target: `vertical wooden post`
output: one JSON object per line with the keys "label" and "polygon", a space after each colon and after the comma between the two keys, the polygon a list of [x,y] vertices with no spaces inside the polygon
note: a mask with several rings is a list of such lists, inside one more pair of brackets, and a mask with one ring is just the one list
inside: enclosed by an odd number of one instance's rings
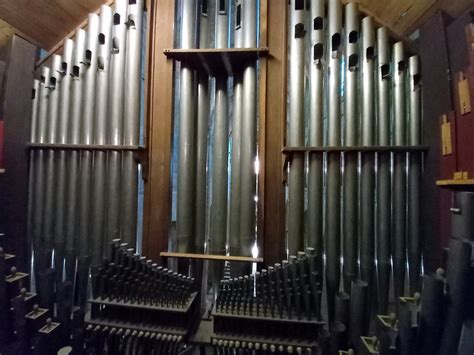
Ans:
{"label": "vertical wooden post", "polygon": [[[263,257],[266,265],[281,261],[285,256],[286,251],[285,234],[285,209],[284,186],[284,159],[282,153],[284,142],[286,119],[287,64],[287,1],[273,1],[267,6],[262,6],[261,18],[262,18],[261,46],[269,46],[269,56],[261,67],[260,84],[260,122],[261,126],[260,137],[260,174],[261,184],[259,200],[263,200],[263,206],[259,206],[264,216],[259,216],[263,224],[263,243]],[[266,4],[267,0],[261,3]]]}
{"label": "vertical wooden post", "polygon": [[148,22],[146,84],[146,143],[148,155],[148,160],[145,174],[144,219],[143,254],[154,260],[158,260],[160,252],[167,250],[171,211],[171,176],[170,172],[172,147],[173,109],[172,99],[173,89],[173,61],[166,58],[163,52],[164,48],[173,48],[175,8],[175,0],[163,0],[157,1],[147,0]]}

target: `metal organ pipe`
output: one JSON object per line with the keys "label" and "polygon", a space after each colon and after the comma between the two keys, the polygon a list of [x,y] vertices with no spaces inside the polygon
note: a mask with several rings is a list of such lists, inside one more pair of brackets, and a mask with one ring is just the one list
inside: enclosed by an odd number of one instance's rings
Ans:
{"label": "metal organ pipe", "polygon": [[[237,73],[234,75],[233,100],[232,136],[231,169],[229,215],[229,224],[228,228],[229,234],[229,246],[231,255],[240,255],[240,216],[241,194],[241,142],[243,138],[241,133],[242,129],[242,73]],[[235,11],[236,11],[234,37],[234,48],[240,48],[243,46],[243,37],[242,14],[244,3],[240,0],[236,0]]]}
{"label": "metal organ pipe", "polygon": [[[374,233],[375,223],[374,219],[375,215],[375,165],[374,153],[370,152],[361,152],[361,193],[360,206],[361,210],[360,261],[361,279],[367,282],[369,291],[367,296],[370,297],[372,290],[375,262],[375,244]],[[373,17],[365,17],[362,21],[362,96],[361,114],[362,134],[362,146],[373,146],[375,143],[375,137],[374,72],[375,50],[375,38]],[[367,325],[370,318],[370,311],[366,317]],[[371,303],[369,300],[367,304],[370,310]]]}
{"label": "metal organ pipe", "polygon": [[[108,143],[112,145],[121,145],[123,142],[123,114],[124,90],[125,58],[125,48],[127,12],[127,0],[118,0],[114,3],[112,19],[112,31],[110,59],[109,86],[109,105],[107,115],[108,126],[107,130],[109,134],[108,139]],[[107,162],[107,195],[106,240],[120,239],[120,205],[121,201],[120,190],[120,182],[122,167],[122,158],[119,151],[112,150],[108,153]],[[124,239],[124,243],[132,241]]]}
{"label": "metal organ pipe", "polygon": [[[393,220],[393,255],[394,289],[395,299],[403,295],[404,291],[406,260],[406,153],[394,153],[394,170]],[[406,144],[405,87],[405,75],[406,67],[403,44],[402,42],[396,42],[393,47],[393,81],[394,85],[393,90],[394,122],[394,142],[396,146],[402,146]]]}
{"label": "metal organ pipe", "polygon": [[[251,62],[244,68],[242,83],[242,102],[245,102],[242,108],[241,155],[241,174],[240,237],[240,256],[252,256],[252,248],[255,241],[255,209],[256,179],[255,170],[256,148],[256,84],[257,80],[256,73],[256,62]],[[246,0],[243,4],[243,47],[248,48],[255,48],[257,45],[257,28],[256,23],[257,5],[256,0]]]}
{"label": "metal organ pipe", "polygon": [[[228,123],[227,90],[227,76],[216,76],[214,136],[212,159],[213,157],[212,170],[211,203],[210,228],[210,254],[225,254],[227,211],[227,184],[228,176],[227,172],[228,158]],[[216,11],[216,48],[228,48],[228,7],[227,1],[218,1]]]}
{"label": "metal organ pipe", "polygon": [[[323,146],[324,131],[323,126],[323,102],[324,94],[323,90],[324,70],[323,58],[325,49],[324,20],[324,0],[313,0],[311,3],[311,54],[310,71],[309,134],[309,145],[314,147]],[[319,276],[320,287],[322,288],[323,260],[323,160],[323,153],[310,153],[309,157],[308,176],[308,226],[308,246],[314,248],[316,255],[317,269]]]}
{"label": "metal organ pipe", "polygon": [[[289,122],[287,136],[287,145],[291,147],[304,146],[304,40],[306,32],[305,25],[305,1],[300,1],[292,0],[290,4],[290,57],[289,80]],[[288,180],[288,249],[290,255],[296,255],[297,252],[304,249],[304,174],[304,154],[296,153],[291,156]]]}
{"label": "metal organ pipe", "polygon": [[[345,15],[345,86],[344,111],[345,119],[344,142],[345,146],[353,147],[359,145],[358,79],[360,70],[359,51],[360,26],[358,5],[354,2],[346,4]],[[346,293],[350,294],[352,281],[356,280],[358,273],[358,152],[345,152],[344,157],[343,213],[343,269],[344,289]]]}
{"label": "metal organ pipe", "polygon": [[[140,142],[140,101],[141,79],[142,31],[144,0],[138,0],[136,1],[129,1],[128,10],[128,15],[126,24],[128,29],[126,39],[125,82],[120,84],[125,87],[123,126],[123,134],[124,144],[138,146]],[[133,152],[129,151],[123,152],[122,171],[122,184],[121,188],[122,192],[121,216],[121,238],[133,246],[136,244],[137,228],[138,176],[138,169]]]}
{"label": "metal organ pipe", "polygon": [[[388,152],[379,152],[377,156],[378,163],[377,180],[377,228],[376,232],[377,238],[377,273],[378,295],[378,309],[380,314],[387,314],[388,310],[388,299],[390,283],[391,267],[391,177],[390,166],[391,154]],[[377,30],[377,57],[378,61],[377,66],[377,111],[378,121],[377,144],[380,146],[390,146],[390,110],[389,100],[390,84],[390,51],[388,41],[388,32],[387,28],[383,27]]]}
{"label": "metal organ pipe", "polygon": [[[109,92],[113,95],[119,95],[109,86],[110,64],[112,16],[112,8],[102,5],[99,20],[99,32],[98,37],[97,52],[93,54],[95,62],[88,70],[95,70],[96,74],[96,86],[94,114],[92,126],[93,126],[93,142],[97,145],[102,145],[106,144],[106,133],[107,129],[112,129],[112,134],[116,134],[117,128],[120,124],[120,119],[122,111],[119,106],[115,112],[108,108]],[[93,154],[93,162],[91,196],[91,223],[90,260],[92,265],[97,265],[101,262],[103,254],[103,241],[105,229],[106,213],[109,215],[114,212],[117,214],[118,206],[106,206],[105,200],[106,196],[106,187],[116,186],[116,182],[109,178],[106,185],[106,153],[103,151],[95,151]],[[114,190],[113,198],[119,198],[119,191]],[[115,8],[119,7],[124,1],[115,1]],[[107,236],[111,240],[117,238],[115,235]],[[92,152],[85,152],[88,156]],[[118,154],[118,152],[110,152]]]}
{"label": "metal organ pipe", "polygon": [[[193,248],[192,236],[194,232],[195,180],[195,137],[196,133],[195,118],[195,95],[194,70],[186,63],[182,61],[180,77],[181,78],[180,89],[180,111],[178,166],[177,211],[177,252],[191,252]],[[190,0],[182,0],[182,19],[181,48],[185,49],[194,48],[196,45],[195,30],[196,26],[196,8],[197,2]]]}
{"label": "metal organ pipe", "polygon": [[[196,237],[195,244],[195,251],[203,254],[205,245],[206,225],[206,207],[207,185],[207,146],[209,113],[209,78],[207,74],[200,71],[198,74],[198,89],[197,96],[198,106],[197,119],[197,128],[196,167],[196,200],[195,217],[196,221],[195,226],[195,233]],[[199,29],[200,33],[199,42],[199,48],[209,48],[209,42],[208,5],[208,0],[201,0],[200,23]]]}
{"label": "metal organ pipe", "polygon": [[[68,202],[66,205],[66,216],[65,267],[65,279],[72,282],[74,279],[76,255],[77,256],[76,243],[78,228],[78,213],[77,215],[79,197],[78,193],[79,157],[79,152],[73,150],[69,152],[67,182],[67,190]],[[85,40],[86,34],[84,30],[78,29],[75,34],[74,49],[71,72],[71,81],[70,108],[69,113],[70,117],[69,128],[67,138],[67,143],[72,144],[79,144],[80,136],[80,128],[82,104],[83,92],[82,88],[85,74],[84,68]],[[89,26],[91,26],[91,16],[89,16]],[[97,21],[97,16],[93,15]]]}
{"label": "metal organ pipe", "polygon": [[[327,290],[328,312],[329,321],[334,320],[334,300],[339,288],[340,278],[340,235],[341,229],[340,210],[341,204],[340,197],[340,184],[341,180],[340,173],[340,153],[328,153],[327,180],[327,195],[326,232],[326,280]],[[342,8],[340,0],[329,0],[328,7],[328,44],[329,48],[327,49],[328,77],[328,146],[340,146],[341,142],[340,115],[340,66],[342,18]]]}
{"label": "metal organ pipe", "polygon": [[[421,156],[419,152],[409,153],[408,199],[408,253],[409,275],[410,294],[420,291],[421,285],[420,279],[421,269],[421,233],[420,229],[421,175]],[[421,74],[420,61],[418,56],[411,56],[408,61],[409,83],[409,145],[416,146],[421,145]]]}

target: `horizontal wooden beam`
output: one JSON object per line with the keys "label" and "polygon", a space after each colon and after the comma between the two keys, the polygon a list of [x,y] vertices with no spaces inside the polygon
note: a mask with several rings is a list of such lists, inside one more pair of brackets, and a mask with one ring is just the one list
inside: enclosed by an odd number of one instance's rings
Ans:
{"label": "horizontal wooden beam", "polygon": [[211,254],[203,254],[187,253],[165,252],[161,252],[160,255],[162,257],[176,258],[187,259],[210,260],[226,261],[239,262],[249,262],[254,263],[254,262],[258,263],[263,262],[263,258],[257,258],[238,256],[215,255]]}

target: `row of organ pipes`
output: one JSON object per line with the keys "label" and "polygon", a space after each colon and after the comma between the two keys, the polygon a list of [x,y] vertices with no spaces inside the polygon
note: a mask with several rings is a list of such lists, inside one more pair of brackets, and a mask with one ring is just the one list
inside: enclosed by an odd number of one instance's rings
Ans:
{"label": "row of organ pipes", "polygon": [[[142,27],[144,8],[144,0],[115,0],[113,6],[101,5],[100,14],[89,13],[87,28],[76,30],[74,39],[65,39],[62,55],[52,55],[51,66],[41,66],[41,79],[34,81],[32,108],[31,142],[52,145],[30,150],[29,233],[31,239],[37,292],[43,286],[40,281],[42,273],[53,267],[57,284],[67,280],[75,285],[78,305],[83,305],[86,297],[89,266],[98,264],[102,260],[104,247],[108,241],[119,238],[132,246],[136,245],[138,187],[138,166],[132,149],[140,145],[140,111],[142,40]],[[98,149],[86,149],[91,146],[104,146],[104,150]],[[69,149],[61,149],[61,145],[67,145]]]}
{"label": "row of organ pipes", "polygon": [[[378,304],[378,314],[387,314],[392,270],[394,299],[420,290],[421,266],[420,237],[420,206],[421,152],[416,149],[408,153],[407,146],[419,147],[421,143],[421,97],[420,64],[418,56],[407,57],[402,41],[391,44],[387,28],[376,28],[372,17],[360,15],[357,3],[351,2],[343,7],[340,0],[315,0],[290,0],[289,7],[288,117],[286,144],[290,151],[287,186],[287,242],[289,255],[294,255],[308,247],[316,249],[321,285],[324,273],[329,322],[334,320],[336,296],[342,291],[350,295],[353,283],[366,282],[368,288],[366,304]],[[306,146],[308,154],[290,150]],[[408,289],[404,286],[408,262]],[[305,96],[305,75],[308,89]]]}
{"label": "row of organ pipes", "polygon": [[[211,78],[205,73],[196,71],[183,60],[180,67],[179,113],[177,191],[177,251],[217,254],[229,254],[237,256],[251,256],[256,237],[256,180],[255,163],[257,155],[256,132],[257,128],[256,105],[256,61],[245,63],[243,71],[234,74],[233,79],[225,75],[215,76],[215,85],[211,85]],[[257,0],[211,1],[181,0],[181,32],[180,45],[181,49],[209,48],[211,35],[214,30],[214,48],[219,49],[229,48],[233,37],[234,48],[255,48],[257,44]],[[223,265],[215,263],[213,274],[214,286],[222,278]],[[210,113],[211,98],[215,98],[214,102],[215,112],[212,125]],[[228,84],[233,83],[232,103],[229,99]],[[214,22],[209,19],[212,9],[215,15]],[[215,87],[214,96],[209,92]],[[230,17],[233,12],[235,22]],[[208,168],[208,155],[211,161]],[[229,116],[231,106],[233,115]]]}

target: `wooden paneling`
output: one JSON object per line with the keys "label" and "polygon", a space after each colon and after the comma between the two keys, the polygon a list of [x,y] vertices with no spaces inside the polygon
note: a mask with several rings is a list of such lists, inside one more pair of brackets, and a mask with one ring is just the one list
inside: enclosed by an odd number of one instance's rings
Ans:
{"label": "wooden paneling", "polygon": [[0,47],[4,47],[8,45],[15,31],[9,24],[4,21],[0,20]]}
{"label": "wooden paneling", "polygon": [[283,176],[284,164],[284,158],[281,152],[284,145],[283,141],[285,132],[286,112],[287,66],[287,43],[286,26],[281,25],[287,23],[287,1],[276,1],[271,0],[267,9],[266,27],[266,37],[269,50],[266,66],[266,82],[259,85],[265,85],[266,101],[260,103],[262,111],[264,108],[266,118],[264,136],[264,145],[261,149],[264,171],[260,178],[264,185],[263,234],[263,258],[267,265],[281,261],[285,256],[285,208]]}
{"label": "wooden paneling", "polygon": [[46,0],[0,0],[0,18],[12,26],[20,31],[43,48],[48,50],[56,44],[83,21],[90,12],[96,11],[106,0],[58,0],[54,1]]}
{"label": "wooden paneling", "polygon": [[149,15],[147,47],[146,90],[146,137],[148,153],[148,163],[146,167],[144,214],[143,254],[154,260],[159,260],[160,252],[167,250],[170,223],[171,199],[171,145],[173,122],[173,107],[172,103],[173,83],[173,61],[163,54],[164,49],[173,47],[175,4],[175,0],[162,0],[158,1],[148,0],[147,5]]}

